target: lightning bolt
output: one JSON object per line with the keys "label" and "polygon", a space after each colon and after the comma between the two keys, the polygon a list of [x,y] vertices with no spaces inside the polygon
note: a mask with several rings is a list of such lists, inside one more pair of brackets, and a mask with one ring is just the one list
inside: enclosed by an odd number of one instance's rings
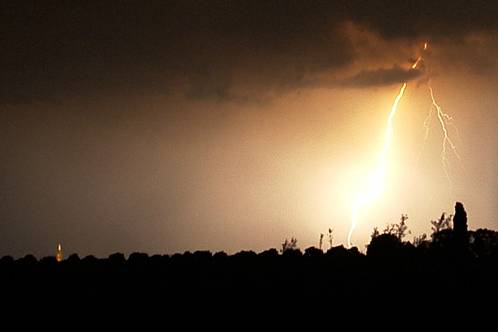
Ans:
{"label": "lightning bolt", "polygon": [[[408,83],[404,81],[393,103],[388,117],[385,131],[383,147],[380,153],[377,166],[370,179],[364,192],[358,196],[352,207],[352,217],[351,226],[347,237],[348,247],[352,247],[352,235],[358,223],[360,211],[379,196],[382,190],[387,168],[387,156],[392,144],[393,130],[393,119],[397,112],[398,105],[403,96]],[[420,55],[411,66],[411,69],[416,69],[422,60],[422,56]],[[423,51],[427,49],[428,43],[426,42],[423,47]]]}
{"label": "lightning bolt", "polygon": [[[404,81],[394,101],[389,114],[386,127],[383,147],[380,153],[377,166],[370,179],[364,192],[358,196],[352,207],[352,220],[350,229],[347,237],[348,247],[352,247],[352,235],[358,223],[360,211],[365,207],[376,199],[381,194],[387,168],[387,156],[392,144],[393,132],[393,119],[397,112],[399,102],[403,96],[408,83]],[[443,135],[441,155],[441,159],[444,171],[451,188],[452,184],[448,169],[449,168],[448,157],[448,150],[451,150],[456,157],[461,161],[461,159],[455,145],[449,135],[447,125],[453,125],[451,116],[445,113],[437,102],[431,85],[429,80],[428,86],[432,104],[427,116],[424,121],[425,134],[424,141],[424,146],[428,138],[433,114],[436,113]],[[423,59],[420,54],[411,66],[411,69],[416,69]],[[423,46],[424,52],[428,47],[428,42],[425,42]],[[458,136],[459,135],[456,126],[455,128]]]}
{"label": "lightning bolt", "polygon": [[449,174],[448,169],[449,166],[447,152],[448,146],[460,162],[461,158],[457,150],[455,145],[449,136],[448,131],[446,126],[447,122],[452,120],[452,117],[442,111],[442,109],[435,99],[433,90],[431,85],[429,83],[428,87],[433,107],[436,110],[437,118],[440,124],[443,135],[442,147],[441,154],[441,159],[443,167],[444,172],[449,183],[452,188],[452,181]]}
{"label": "lightning bolt", "polygon": [[424,146],[429,136],[432,119],[433,107],[431,107],[425,119],[424,120],[423,125],[425,130],[424,139]]}
{"label": "lightning bolt", "polygon": [[419,63],[422,59],[422,56],[419,56],[413,64],[412,63],[411,69],[416,69]]}
{"label": "lightning bolt", "polygon": [[378,197],[382,190],[382,185],[384,181],[387,165],[387,156],[392,144],[393,130],[393,119],[397,112],[398,105],[404,94],[407,85],[406,81],[401,87],[395,99],[387,120],[383,146],[379,157],[377,166],[369,181],[368,185],[365,192],[361,194],[353,205],[352,212],[352,223],[348,235],[348,247],[352,246],[351,238],[358,222],[360,210]]}
{"label": "lightning bolt", "polygon": [[424,133],[424,137],[422,145],[417,158],[417,166],[420,161],[423,152],[427,143],[431,129],[432,124],[433,112],[433,106],[431,103],[431,107],[430,107],[426,117],[423,122]]}

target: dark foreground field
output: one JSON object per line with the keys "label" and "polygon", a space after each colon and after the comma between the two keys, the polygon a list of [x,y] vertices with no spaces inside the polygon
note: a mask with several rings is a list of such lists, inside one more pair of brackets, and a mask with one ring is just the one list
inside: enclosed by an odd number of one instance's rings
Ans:
{"label": "dark foreground field", "polygon": [[84,317],[115,317],[110,312],[118,312],[120,321],[144,313],[152,318],[173,319],[186,315],[191,318],[183,323],[195,322],[201,316],[224,320],[228,317],[244,316],[249,321],[263,317],[281,317],[287,321],[309,314],[329,319],[338,319],[346,315],[361,317],[366,313],[372,313],[381,318],[385,316],[393,319],[408,316],[415,320],[451,317],[481,320],[485,318],[494,320],[498,297],[498,232],[487,230],[467,231],[454,217],[453,226],[435,231],[430,238],[421,238],[413,244],[402,240],[402,233],[396,233],[396,227],[389,227],[382,233],[373,234],[365,255],[355,248],[333,247],[325,251],[312,247],[303,251],[294,248],[272,249],[258,253],[246,251],[230,255],[220,252],[213,254],[207,251],[169,255],[149,255],[142,253],[133,253],[127,258],[118,252],[103,260],[88,256],[80,259],[75,253],[59,263],[54,257],[46,257],[39,260],[30,255],[16,260],[8,256],[0,258],[0,282],[2,302],[17,311],[36,312],[47,310],[56,316],[65,311]]}
{"label": "dark foreground field", "polygon": [[223,253],[197,252],[162,256],[137,253],[131,254],[127,260],[123,254],[115,254],[106,259],[100,259],[90,256],[80,259],[75,254],[60,263],[53,257],[47,257],[38,261],[32,255],[16,260],[4,256],[0,261],[0,271],[3,301],[21,301],[28,306],[41,306],[45,303],[58,303],[64,307],[77,306],[83,303],[92,303],[95,307],[122,308],[141,306],[152,301],[158,302],[165,308],[203,309],[208,310],[216,306],[226,309],[257,303],[260,308],[281,308],[301,306],[342,305],[374,306],[387,301],[388,306],[409,303],[419,303],[428,306],[446,306],[456,302],[496,301],[498,293],[498,256],[496,251],[482,253],[479,257],[474,250],[450,250],[429,245],[416,247],[408,243],[400,243],[394,247],[389,246],[376,253],[370,249],[367,255],[358,252],[355,248],[348,250],[342,247],[335,247],[325,252],[311,247],[304,252],[290,249],[280,253],[274,249],[258,253],[242,252],[229,256]]}

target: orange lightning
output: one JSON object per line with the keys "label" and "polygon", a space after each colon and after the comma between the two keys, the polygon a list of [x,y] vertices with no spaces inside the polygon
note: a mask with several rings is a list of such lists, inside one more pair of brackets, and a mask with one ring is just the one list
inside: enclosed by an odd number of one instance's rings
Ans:
{"label": "orange lightning", "polygon": [[[418,57],[413,64],[412,63],[411,69],[416,69],[418,65],[423,59],[421,55],[419,56]],[[423,49],[424,51],[427,50],[428,46],[428,42],[425,42],[423,46]]]}
{"label": "orange lightning", "polygon": [[420,55],[416,60],[411,67],[411,69],[416,69],[419,63],[422,59],[422,58]]}
{"label": "orange lightning", "polygon": [[[403,96],[407,84],[405,81],[397,95],[390,112],[387,123],[384,141],[384,145],[379,156],[378,164],[366,188],[365,192],[360,195],[354,203],[352,209],[352,221],[348,236],[348,247],[352,246],[351,237],[357,225],[361,209],[374,201],[381,191],[385,176],[387,167],[387,162],[386,160],[392,140],[393,132],[392,122],[397,110],[399,102]],[[447,125],[452,125],[452,117],[444,112],[437,102],[431,85],[429,80],[428,86],[432,103],[431,108],[424,122],[425,133],[424,142],[426,142],[429,134],[432,117],[435,112],[442,131],[443,137],[441,155],[441,159],[444,172],[451,188],[452,182],[448,170],[448,150],[451,150],[458,160],[462,161],[455,145],[449,135]],[[411,66],[412,70],[416,69],[423,58],[420,54]],[[424,52],[428,47],[428,42],[424,42],[423,47]],[[456,127],[455,128],[458,137],[458,131]]]}
{"label": "orange lightning", "polygon": [[360,210],[378,197],[382,190],[382,185],[384,181],[386,171],[387,157],[389,151],[392,143],[393,131],[393,119],[397,112],[398,105],[406,89],[407,83],[405,82],[400,89],[391,108],[387,121],[383,147],[380,154],[377,167],[371,177],[365,192],[361,194],[353,205],[352,212],[352,223],[348,235],[348,247],[352,246],[351,237],[357,225]]}
{"label": "orange lightning", "polygon": [[[385,134],[383,147],[380,154],[377,166],[368,183],[365,191],[361,194],[359,196],[352,206],[352,220],[350,229],[347,237],[348,247],[352,247],[352,235],[357,225],[360,212],[363,208],[374,201],[381,193],[387,169],[387,156],[392,143],[393,131],[393,119],[397,112],[398,105],[405,91],[408,82],[404,82],[401,87],[395,99],[388,117]],[[419,64],[423,59],[420,54],[411,66],[411,69],[416,69]],[[423,50],[427,50],[428,44],[426,41],[423,46]]]}

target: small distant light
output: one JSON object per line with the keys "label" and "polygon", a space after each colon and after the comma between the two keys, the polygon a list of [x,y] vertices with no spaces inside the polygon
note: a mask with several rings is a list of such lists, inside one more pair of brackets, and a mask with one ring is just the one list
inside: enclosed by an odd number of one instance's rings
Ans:
{"label": "small distant light", "polygon": [[56,258],[57,262],[61,262],[63,259],[63,253],[61,244],[58,244],[56,254]]}

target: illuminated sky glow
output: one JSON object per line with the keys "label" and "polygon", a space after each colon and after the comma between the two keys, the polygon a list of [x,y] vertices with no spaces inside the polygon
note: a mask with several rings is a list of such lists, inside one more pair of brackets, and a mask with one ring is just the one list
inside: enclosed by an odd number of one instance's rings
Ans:
{"label": "illuminated sky glow", "polygon": [[[395,140],[391,141],[387,160],[388,172],[375,203],[361,212],[361,226],[354,231],[354,244],[363,251],[373,228],[397,221],[405,213],[413,236],[430,231],[430,220],[452,210],[456,199],[465,203],[471,229],[482,227],[497,229],[498,202],[498,94],[498,6],[497,2],[417,1],[417,11],[405,2],[366,1],[289,2],[159,1],[111,3],[91,0],[62,3],[52,6],[27,0],[0,4],[1,39],[0,112],[0,254],[49,256],[60,242],[66,256],[74,252],[106,256],[115,251],[161,253],[200,249],[234,251],[249,249],[257,251],[279,246],[285,238],[297,237],[299,247],[318,246],[320,234],[334,228],[334,245],[347,244],[352,205],[376,168],[385,137],[386,120],[395,96],[406,81],[407,87],[395,118]],[[418,62],[421,45],[431,41]],[[431,108],[433,120],[424,122]],[[449,139],[444,140],[443,122]]]}

